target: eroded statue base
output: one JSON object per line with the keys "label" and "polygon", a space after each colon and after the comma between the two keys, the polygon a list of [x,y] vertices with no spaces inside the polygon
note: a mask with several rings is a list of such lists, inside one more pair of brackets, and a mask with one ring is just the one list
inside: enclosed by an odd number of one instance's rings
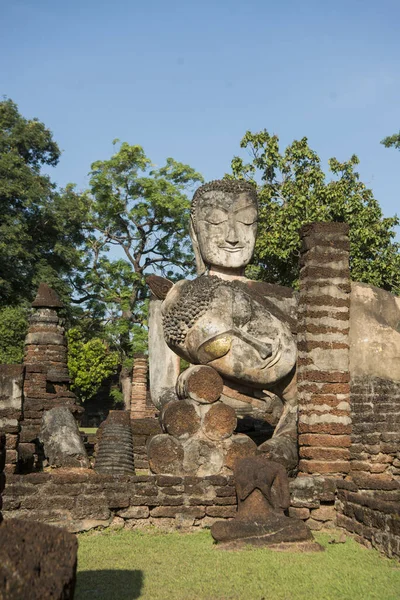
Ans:
{"label": "eroded statue base", "polygon": [[221,521],[214,523],[211,529],[212,536],[218,543],[227,544],[249,544],[257,546],[271,546],[283,549],[282,545],[303,544],[303,550],[321,550],[320,546],[314,542],[311,532],[307,525],[301,520],[289,517],[284,514],[290,503],[289,482],[285,468],[281,465],[267,459],[263,456],[256,456],[242,459],[237,462],[234,471],[236,489],[238,501],[238,508],[237,515],[230,521]]}

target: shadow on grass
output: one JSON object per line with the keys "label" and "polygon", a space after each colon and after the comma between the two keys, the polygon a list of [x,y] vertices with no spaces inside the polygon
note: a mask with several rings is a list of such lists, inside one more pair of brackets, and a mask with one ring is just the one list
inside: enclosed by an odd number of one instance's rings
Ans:
{"label": "shadow on grass", "polygon": [[77,579],[75,595],[75,600],[132,600],[139,598],[142,590],[144,575],[141,570],[98,570],[96,571],[82,571],[77,573]]}

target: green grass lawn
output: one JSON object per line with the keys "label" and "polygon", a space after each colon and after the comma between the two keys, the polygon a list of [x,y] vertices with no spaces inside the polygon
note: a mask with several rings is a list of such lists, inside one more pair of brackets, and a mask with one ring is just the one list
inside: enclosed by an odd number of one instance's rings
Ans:
{"label": "green grass lawn", "polygon": [[98,428],[94,428],[83,427],[79,428],[81,432],[85,433],[86,434],[96,434]]}
{"label": "green grass lawn", "polygon": [[374,550],[368,550],[349,538],[344,544],[328,544],[335,534],[323,533],[315,535],[316,540],[326,548],[324,552],[307,553],[281,552],[248,547],[240,551],[217,549],[208,531],[189,534],[131,531],[124,530],[117,532],[79,534],[78,574],[75,600],[132,600],[138,598],[145,600],[341,600],[400,600],[400,562],[385,558]]}

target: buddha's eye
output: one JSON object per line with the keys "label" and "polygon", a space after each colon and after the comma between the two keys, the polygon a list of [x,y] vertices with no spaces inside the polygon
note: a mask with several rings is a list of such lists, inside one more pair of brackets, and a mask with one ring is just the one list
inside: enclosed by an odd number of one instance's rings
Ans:
{"label": "buddha's eye", "polygon": [[206,214],[204,220],[211,224],[215,224],[216,225],[225,222],[228,218],[227,214],[223,211],[218,209],[215,209]]}
{"label": "buddha's eye", "polygon": [[254,224],[257,220],[257,211],[252,207],[247,207],[243,209],[236,212],[236,220],[241,223],[248,225],[250,225]]}

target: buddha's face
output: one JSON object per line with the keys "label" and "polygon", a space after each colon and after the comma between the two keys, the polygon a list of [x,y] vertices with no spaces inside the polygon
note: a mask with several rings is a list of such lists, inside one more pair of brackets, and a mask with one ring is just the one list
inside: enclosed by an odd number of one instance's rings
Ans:
{"label": "buddha's face", "polygon": [[196,210],[196,223],[195,227],[200,251],[205,265],[236,269],[246,266],[252,258],[255,242],[257,226],[257,206],[253,198],[244,192],[236,194],[219,191],[211,191],[203,194],[199,200]]}

